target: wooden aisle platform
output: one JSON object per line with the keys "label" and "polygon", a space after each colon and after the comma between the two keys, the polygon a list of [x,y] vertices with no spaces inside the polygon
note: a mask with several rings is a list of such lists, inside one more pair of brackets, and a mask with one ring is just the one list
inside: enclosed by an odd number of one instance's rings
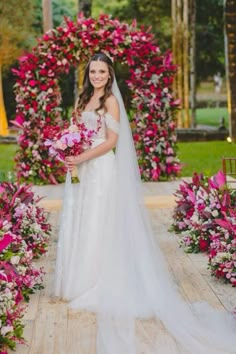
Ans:
{"label": "wooden aisle platform", "polygon": [[[94,354],[96,334],[96,319],[88,313],[72,313],[63,302],[51,303],[50,297],[53,281],[56,252],[57,234],[59,221],[61,192],[58,187],[52,190],[52,186],[50,190],[38,189],[38,194],[47,195],[43,205],[50,209],[50,219],[53,225],[53,233],[48,253],[39,263],[45,267],[47,273],[45,277],[45,289],[33,295],[24,319],[25,325],[25,337],[28,343],[27,345],[17,345],[16,352],[9,352],[19,354]],[[144,183],[145,202],[149,209],[155,238],[159,240],[161,247],[165,254],[171,271],[181,292],[188,302],[204,300],[217,308],[230,310],[236,306],[236,290],[229,285],[222,284],[211,277],[207,268],[207,257],[203,255],[187,255],[178,245],[178,237],[167,232],[171,222],[171,214],[174,204],[173,193],[176,189],[179,181],[158,183]],[[165,330],[162,325],[158,323],[158,339],[160,354],[187,354],[180,351],[174,340]],[[140,344],[140,354],[145,352],[145,338]],[[147,324],[149,333],[153,333],[152,322]],[[88,337],[94,340],[88,341]]]}

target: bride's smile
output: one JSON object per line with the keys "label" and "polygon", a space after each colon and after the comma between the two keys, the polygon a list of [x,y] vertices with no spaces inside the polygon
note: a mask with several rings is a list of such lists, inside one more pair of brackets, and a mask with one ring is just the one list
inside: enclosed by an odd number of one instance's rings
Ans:
{"label": "bride's smile", "polygon": [[101,61],[92,61],[90,65],[89,75],[89,79],[94,89],[103,89],[107,83],[109,79],[109,72],[107,64]]}

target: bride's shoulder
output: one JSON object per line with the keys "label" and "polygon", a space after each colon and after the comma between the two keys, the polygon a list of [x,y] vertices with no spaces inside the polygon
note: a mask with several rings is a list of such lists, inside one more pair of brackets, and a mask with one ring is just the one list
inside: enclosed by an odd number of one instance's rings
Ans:
{"label": "bride's shoulder", "polygon": [[111,95],[108,97],[107,98],[105,102],[105,105],[107,109],[110,107],[114,106],[113,105],[117,106],[119,105],[118,102],[117,98],[113,95]]}
{"label": "bride's shoulder", "polygon": [[106,99],[105,104],[105,105],[107,113],[109,113],[117,120],[119,120],[119,104],[117,98],[113,95],[111,95]]}

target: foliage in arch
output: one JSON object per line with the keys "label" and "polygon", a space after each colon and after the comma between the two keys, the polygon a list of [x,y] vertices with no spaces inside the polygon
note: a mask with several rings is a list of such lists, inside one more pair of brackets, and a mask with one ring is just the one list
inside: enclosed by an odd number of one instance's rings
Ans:
{"label": "foliage in arch", "polygon": [[153,35],[143,29],[137,29],[135,21],[130,25],[121,22],[106,15],[100,15],[99,19],[86,18],[81,15],[76,22],[66,18],[62,25],[46,33],[39,39],[36,47],[29,53],[19,59],[19,69],[13,69],[18,78],[15,87],[17,106],[15,123],[23,130],[18,138],[19,148],[16,158],[17,179],[38,184],[56,183],[62,181],[64,177],[64,167],[50,157],[44,143],[49,136],[51,126],[60,125],[61,121],[61,112],[60,105],[61,99],[58,81],[59,74],[69,71],[70,67],[76,65],[81,61],[87,61],[94,52],[105,51],[118,62],[128,64],[130,75],[128,83],[132,96],[132,123],[133,133],[142,179],[148,181],[156,181],[162,178],[175,177],[180,168],[176,153],[176,139],[173,115],[178,105],[172,94],[171,87],[175,71],[169,52],[162,54],[153,39]]}

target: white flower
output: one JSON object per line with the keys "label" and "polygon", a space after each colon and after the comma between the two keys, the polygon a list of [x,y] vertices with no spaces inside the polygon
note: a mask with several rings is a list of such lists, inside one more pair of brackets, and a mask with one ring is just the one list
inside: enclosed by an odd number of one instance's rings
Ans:
{"label": "white flower", "polygon": [[9,332],[13,331],[13,326],[5,326],[1,328],[1,332],[2,336],[4,336]]}
{"label": "white flower", "polygon": [[67,59],[65,57],[62,61],[62,64],[65,65],[67,64]]}
{"label": "white flower", "polygon": [[155,74],[152,74],[151,81],[151,82],[155,84],[156,83],[158,82],[159,78],[159,76]]}
{"label": "white flower", "polygon": [[164,93],[168,93],[168,87],[165,87],[163,90]]}
{"label": "white flower", "polygon": [[35,112],[33,108],[29,108],[29,112],[32,116]]}
{"label": "white flower", "polygon": [[12,256],[10,260],[11,262],[11,263],[15,265],[19,263],[20,259],[20,258],[17,254],[16,256]]}
{"label": "white flower", "polygon": [[192,221],[194,222],[198,222],[199,219],[197,214],[194,213],[191,218]]}
{"label": "white flower", "polygon": [[8,299],[12,299],[12,293],[10,289],[8,288],[6,288],[5,291],[4,296]]}
{"label": "white flower", "polygon": [[212,212],[212,216],[215,217],[217,217],[219,214],[217,210],[213,210]]}

